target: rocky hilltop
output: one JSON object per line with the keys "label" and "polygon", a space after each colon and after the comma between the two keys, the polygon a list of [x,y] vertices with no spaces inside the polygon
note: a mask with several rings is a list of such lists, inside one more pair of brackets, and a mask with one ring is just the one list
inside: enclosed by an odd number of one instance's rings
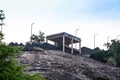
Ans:
{"label": "rocky hilltop", "polygon": [[67,53],[64,53],[60,51],[50,50],[37,49],[35,50],[30,51],[26,51],[17,59],[21,62],[19,63],[25,64],[27,69],[29,73],[41,73],[46,79],[47,80],[120,80],[120,68],[112,67],[99,62],[86,57],[78,56],[80,55],[75,55]]}

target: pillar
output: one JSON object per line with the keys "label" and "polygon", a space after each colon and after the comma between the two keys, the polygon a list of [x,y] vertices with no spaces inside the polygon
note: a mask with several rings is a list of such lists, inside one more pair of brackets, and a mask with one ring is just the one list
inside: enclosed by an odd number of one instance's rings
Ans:
{"label": "pillar", "polygon": [[63,34],[63,52],[65,52],[65,36]]}
{"label": "pillar", "polygon": [[46,37],[46,43],[48,43],[48,39]]}
{"label": "pillar", "polygon": [[81,56],[81,39],[79,42],[79,53]]}
{"label": "pillar", "polygon": [[71,52],[73,55],[73,39],[72,37],[71,44]]}

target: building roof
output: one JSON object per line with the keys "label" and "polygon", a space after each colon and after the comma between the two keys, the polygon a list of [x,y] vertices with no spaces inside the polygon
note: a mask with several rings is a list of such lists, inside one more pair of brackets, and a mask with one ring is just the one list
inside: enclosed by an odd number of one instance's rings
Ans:
{"label": "building roof", "polygon": [[57,43],[60,44],[64,43],[63,42],[63,34],[65,37],[65,44],[67,45],[71,44],[71,40],[73,39],[73,43],[76,43],[81,41],[81,39],[73,35],[69,34],[65,32],[62,32],[60,33],[49,35],[46,37],[47,39]]}

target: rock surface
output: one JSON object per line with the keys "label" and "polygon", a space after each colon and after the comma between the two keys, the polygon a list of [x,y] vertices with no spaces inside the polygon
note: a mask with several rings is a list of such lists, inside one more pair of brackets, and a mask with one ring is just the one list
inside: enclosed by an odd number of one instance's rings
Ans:
{"label": "rock surface", "polygon": [[19,61],[23,64],[25,64],[27,69],[31,74],[33,73],[40,72],[46,79],[47,80],[120,80],[120,68],[112,67],[96,61],[86,57],[82,57],[78,55],[74,55],[67,53],[63,53],[60,51],[49,50],[46,50],[42,51],[28,51],[24,52],[24,53],[19,59]]}

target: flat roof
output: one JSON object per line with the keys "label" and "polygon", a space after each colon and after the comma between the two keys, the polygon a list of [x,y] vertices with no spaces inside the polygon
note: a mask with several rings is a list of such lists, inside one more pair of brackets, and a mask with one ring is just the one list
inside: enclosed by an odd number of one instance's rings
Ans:
{"label": "flat roof", "polygon": [[60,44],[64,43],[63,42],[63,34],[65,37],[65,44],[67,45],[71,44],[71,40],[73,39],[73,43],[77,43],[81,41],[81,39],[80,38],[73,35],[69,34],[65,32],[62,32],[60,33],[49,35],[46,37],[47,39],[57,43]]}

